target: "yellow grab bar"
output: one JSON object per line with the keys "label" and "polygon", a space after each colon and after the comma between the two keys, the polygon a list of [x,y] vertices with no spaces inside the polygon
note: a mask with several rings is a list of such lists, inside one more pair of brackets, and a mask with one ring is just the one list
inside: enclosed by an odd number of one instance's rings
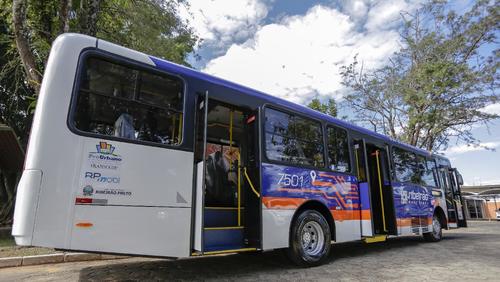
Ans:
{"label": "yellow grab bar", "polygon": [[253,184],[250,179],[247,172],[246,167],[244,167],[244,174],[252,190],[257,196],[258,197],[260,198],[260,195],[253,185]]}
{"label": "yellow grab bar", "polygon": [[177,143],[181,144],[182,134],[182,128],[183,118],[183,114],[179,114],[179,123]]}
{"label": "yellow grab bar", "polygon": [[240,197],[241,191],[241,165],[240,167],[241,161],[240,155],[238,152],[238,161],[237,180],[237,190],[238,188],[237,194],[238,200],[237,198],[238,212],[238,226],[241,226],[241,195]]}
{"label": "yellow grab bar", "polygon": [[379,154],[380,152],[381,151],[377,150],[375,152],[377,164],[377,168],[379,184],[380,194],[381,204],[382,212],[382,216],[384,231],[387,232],[387,230],[385,218],[385,212],[383,196],[382,183],[380,167],[380,163]]}
{"label": "yellow grab bar", "polygon": [[[234,111],[230,110],[230,117],[229,134],[229,151],[231,154],[232,155],[232,151],[233,129],[233,112]],[[232,156],[231,157],[229,160],[229,164],[231,169],[232,169]]]}

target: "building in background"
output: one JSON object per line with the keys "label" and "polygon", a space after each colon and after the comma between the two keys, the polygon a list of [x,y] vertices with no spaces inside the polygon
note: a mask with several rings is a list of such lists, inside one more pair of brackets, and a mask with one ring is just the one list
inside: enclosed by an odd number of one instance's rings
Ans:
{"label": "building in background", "polygon": [[463,197],[465,205],[465,211],[467,219],[485,219],[492,220],[497,219],[497,212],[500,208],[500,184],[496,185],[470,186],[465,186],[461,187]]}

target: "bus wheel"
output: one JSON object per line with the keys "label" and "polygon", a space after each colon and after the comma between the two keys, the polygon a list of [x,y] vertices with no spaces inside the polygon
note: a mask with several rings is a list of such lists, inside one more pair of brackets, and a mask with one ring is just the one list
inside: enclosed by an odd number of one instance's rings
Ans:
{"label": "bus wheel", "polygon": [[436,242],[441,240],[442,236],[442,228],[440,220],[436,213],[434,214],[432,222],[432,232],[424,233],[423,236],[426,241],[431,242]]}
{"label": "bus wheel", "polygon": [[287,252],[289,258],[295,263],[300,266],[307,267],[319,265],[327,259],[331,248],[331,235],[329,226],[322,214],[314,210],[305,210],[294,220],[290,236],[290,245]]}

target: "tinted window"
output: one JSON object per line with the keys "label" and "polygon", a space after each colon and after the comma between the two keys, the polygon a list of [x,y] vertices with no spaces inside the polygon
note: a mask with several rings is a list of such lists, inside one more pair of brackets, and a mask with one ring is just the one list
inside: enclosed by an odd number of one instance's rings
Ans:
{"label": "tinted window", "polygon": [[437,168],[435,162],[432,160],[427,160],[423,158],[421,160],[421,165],[422,165],[424,169],[421,173],[421,178],[422,184],[428,186],[433,187],[437,187],[436,179],[437,177]]}
{"label": "tinted window", "polygon": [[181,80],[172,76],[154,73],[111,62],[100,58],[91,57],[86,60],[80,83],[74,121],[75,127],[83,131],[102,135],[113,136],[128,139],[175,145],[181,142],[182,132],[183,84]]}
{"label": "tinted window", "polygon": [[266,121],[265,125],[266,137],[266,154],[269,159],[279,161],[287,162],[293,164],[307,165],[319,167],[323,167],[324,165],[322,134],[320,123],[294,115],[267,108],[266,111]]}
{"label": "tinted window", "polygon": [[401,182],[410,182],[419,184],[421,180],[420,171],[417,166],[416,158],[415,154],[396,147],[393,147],[393,154],[395,169],[396,178]]}
{"label": "tinted window", "polygon": [[336,127],[328,126],[327,128],[328,136],[327,134],[328,157],[329,161],[330,169],[342,172],[350,171],[350,163],[348,143],[347,131],[343,129]]}

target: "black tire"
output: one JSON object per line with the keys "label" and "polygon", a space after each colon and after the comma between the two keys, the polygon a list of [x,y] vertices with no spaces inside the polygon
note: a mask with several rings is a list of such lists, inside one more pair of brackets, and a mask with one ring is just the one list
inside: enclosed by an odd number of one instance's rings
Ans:
{"label": "black tire", "polygon": [[434,214],[433,217],[432,227],[432,231],[427,233],[423,233],[423,238],[428,242],[437,242],[441,240],[442,238],[442,225],[439,216],[436,215],[438,214]]}
{"label": "black tire", "polygon": [[314,210],[305,210],[293,221],[291,230],[289,247],[287,250],[287,254],[291,261],[302,267],[310,267],[319,265],[325,262],[329,255],[331,247],[331,234],[328,222],[326,220],[321,213]]}

